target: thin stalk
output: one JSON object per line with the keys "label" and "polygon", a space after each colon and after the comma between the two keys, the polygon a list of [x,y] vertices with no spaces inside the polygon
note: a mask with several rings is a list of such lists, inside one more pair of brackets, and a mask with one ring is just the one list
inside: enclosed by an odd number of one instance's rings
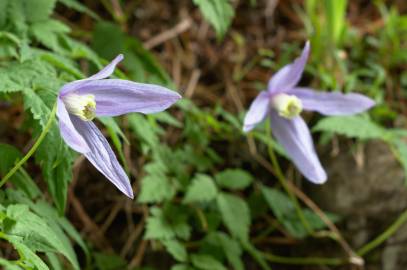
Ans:
{"label": "thin stalk", "polygon": [[[271,162],[275,170],[277,178],[292,201],[295,207],[298,216],[305,229],[306,229],[309,234],[313,235],[314,231],[306,220],[301,207],[296,197],[288,186],[286,182],[286,179],[283,173],[279,164],[276,156],[272,148],[272,146],[268,145],[268,151]],[[269,136],[271,136],[270,127],[268,124],[267,132]]]}
{"label": "thin stalk", "polygon": [[261,252],[257,251],[257,250],[253,245],[246,241],[241,241],[241,244],[245,251],[249,253],[253,258],[253,259],[257,261],[257,262],[263,270],[272,270],[265,260],[265,258]]}
{"label": "thin stalk", "polygon": [[347,263],[346,259],[336,258],[311,257],[288,257],[280,256],[268,253],[263,253],[264,257],[271,262],[275,263],[293,265],[325,265],[336,266],[341,265]]}
{"label": "thin stalk", "polygon": [[398,230],[401,226],[407,222],[407,210],[405,210],[397,219],[397,220],[392,223],[386,230],[370,242],[365,245],[357,251],[358,256],[363,256],[372,250],[377,247],[385,241]]}
{"label": "thin stalk", "polygon": [[52,126],[56,113],[56,103],[55,103],[52,110],[49,118],[47,123],[43,130],[34,144],[24,157],[6,174],[0,182],[0,188],[16,173],[29,158],[33,155],[44,139]]}

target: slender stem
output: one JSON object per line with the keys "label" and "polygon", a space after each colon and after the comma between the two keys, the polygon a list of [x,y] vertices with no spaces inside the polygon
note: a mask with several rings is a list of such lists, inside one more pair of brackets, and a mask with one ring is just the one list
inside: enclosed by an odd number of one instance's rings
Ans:
{"label": "slender stem", "polygon": [[341,265],[347,263],[346,259],[336,258],[311,257],[288,257],[280,256],[268,253],[263,253],[264,257],[271,262],[283,264],[296,265],[329,265],[334,266]]}
{"label": "slender stem", "polygon": [[0,182],[0,188],[6,183],[8,179],[14,175],[22,166],[34,153],[42,142],[48,133],[52,125],[55,118],[56,112],[56,103],[55,103],[51,112],[50,116],[46,125],[38,138],[34,144],[24,157],[6,174]]}
{"label": "slender stem", "polygon": [[[314,231],[306,220],[301,207],[296,197],[293,193],[289,187],[286,182],[286,179],[283,173],[279,164],[276,156],[273,150],[272,146],[268,145],[268,151],[270,158],[271,161],[276,173],[277,178],[292,201],[295,207],[298,216],[301,222],[309,234],[314,234]],[[272,136],[271,135],[270,129],[269,125],[267,129],[268,135]]]}
{"label": "slender stem", "polygon": [[358,256],[363,256],[372,250],[377,247],[385,241],[399,229],[403,224],[407,222],[407,210],[405,210],[398,218],[398,219],[391,224],[386,230],[370,242],[365,245],[357,251]]}
{"label": "slender stem", "polygon": [[263,270],[272,270],[265,260],[265,258],[262,253],[257,250],[252,244],[246,241],[241,241],[241,244],[245,251],[247,251],[257,262]]}

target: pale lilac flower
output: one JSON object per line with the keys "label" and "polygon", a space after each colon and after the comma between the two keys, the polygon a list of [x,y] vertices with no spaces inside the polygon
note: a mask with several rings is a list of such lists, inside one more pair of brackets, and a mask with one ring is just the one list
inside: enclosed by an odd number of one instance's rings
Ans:
{"label": "pale lilac flower", "polygon": [[327,180],[327,176],[316,154],[310,132],[306,124],[299,114],[304,110],[316,111],[325,115],[349,115],[362,112],[374,106],[375,102],[369,98],[363,95],[355,93],[344,94],[336,92],[329,93],[316,91],[310,88],[305,88],[297,86],[302,74],[310,52],[310,44],[307,42],[300,57],[292,63],[285,66],[274,75],[269,81],[267,91],[262,91],[253,102],[244,120],[244,124],[243,131],[248,132],[270,115],[272,132],[276,139],[285,149],[288,155],[299,170],[306,178],[315,183],[322,184]]}
{"label": "pale lilac flower", "polygon": [[63,86],[59,93],[57,101],[57,115],[59,119],[59,126],[62,137],[69,146],[76,151],[85,155],[88,160],[122,192],[129,197],[133,199],[133,191],[128,177],[119,163],[108,142],[96,125],[91,121],[96,116],[116,116],[132,112],[149,113],[153,113],[163,111],[182,97],[179,94],[166,88],[157,85],[137,83],[126,80],[116,79],[107,79],[113,72],[117,64],[123,59],[123,55],[119,55],[108,65],[96,74],[86,79],[74,81]]}

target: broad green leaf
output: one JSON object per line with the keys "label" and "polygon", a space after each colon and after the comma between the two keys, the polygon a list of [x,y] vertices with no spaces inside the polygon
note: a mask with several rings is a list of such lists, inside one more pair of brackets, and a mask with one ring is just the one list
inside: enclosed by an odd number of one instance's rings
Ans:
{"label": "broad green leaf", "polygon": [[183,264],[178,264],[173,266],[172,265],[171,270],[197,270],[191,266]]}
{"label": "broad green leaf", "polygon": [[241,258],[242,252],[242,250],[239,243],[236,239],[232,239],[230,236],[223,232],[215,232],[208,234],[208,235],[206,239],[211,245],[219,246],[225,255],[230,265],[232,265],[234,270],[243,270],[244,266],[243,262]]}
{"label": "broad green leaf", "polygon": [[[266,201],[276,217],[283,225],[288,232],[294,237],[299,238],[303,238],[307,236],[308,232],[302,223],[296,211],[295,207],[293,203],[287,195],[276,189],[267,187],[265,186],[261,186],[261,190]],[[321,229],[327,226],[325,224],[320,218],[320,217],[313,212],[308,209],[302,209],[303,213],[306,220],[312,229]],[[327,216],[334,222],[339,218],[335,215],[327,213]]]}
{"label": "broad green leaf", "polygon": [[133,113],[135,114],[130,114],[128,117],[129,124],[133,131],[141,141],[145,143],[150,147],[154,147],[159,144],[159,140],[155,128],[151,126],[151,125],[148,121],[145,116],[144,116],[140,114]]}
{"label": "broad green leaf", "polygon": [[234,9],[229,0],[192,0],[200,9],[204,17],[214,28],[219,39],[223,37],[227,31],[229,27],[234,16]]}
{"label": "broad green leaf", "polygon": [[217,193],[217,189],[215,184],[211,177],[201,174],[197,174],[194,178],[191,183],[188,187],[183,201],[185,203],[204,202],[208,202],[216,198]]}
{"label": "broad green leaf", "polygon": [[243,189],[247,187],[252,183],[253,179],[252,175],[245,171],[240,169],[227,169],[215,175],[215,178],[218,185],[222,187],[228,188],[234,190],[238,190]]}
{"label": "broad green leaf", "polygon": [[249,236],[250,220],[250,211],[248,206],[246,202],[238,196],[226,193],[220,193],[217,197],[217,204],[222,217],[223,222],[228,229],[232,235],[241,240],[247,241]]}
{"label": "broad green leaf", "polygon": [[387,136],[386,130],[381,127],[368,119],[360,116],[335,116],[331,117],[326,117],[321,120],[314,126],[313,131],[325,131],[337,133],[345,136],[350,137],[361,139],[385,139]]}
{"label": "broad green leaf", "polygon": [[174,258],[175,259],[180,262],[186,262],[187,258],[187,253],[186,249],[183,244],[176,240],[163,240],[162,242],[166,249]]}
{"label": "broad green leaf", "polygon": [[35,267],[36,270],[49,270],[48,266],[43,262],[41,258],[32,251],[28,246],[18,240],[18,237],[12,236],[11,236],[6,239],[13,245],[13,246],[18,252],[21,257],[23,258],[23,262],[28,262],[28,265],[31,264]]}
{"label": "broad green leaf", "polygon": [[193,265],[194,266],[199,269],[206,270],[227,270],[227,268],[223,266],[220,262],[213,257],[209,255],[203,254],[192,254],[191,257],[191,261]]}
{"label": "broad green leaf", "polygon": [[34,23],[30,26],[30,31],[37,41],[41,42],[45,46],[55,51],[62,52],[63,50],[59,42],[59,36],[62,34],[66,34],[71,30],[66,25],[56,20],[49,19],[47,20]]}
{"label": "broad green leaf", "polygon": [[171,225],[166,219],[162,210],[162,209],[155,207],[154,207],[150,209],[151,214],[152,215],[147,218],[146,227],[146,231],[144,237],[146,239],[162,239],[160,240],[172,239],[176,236]]}

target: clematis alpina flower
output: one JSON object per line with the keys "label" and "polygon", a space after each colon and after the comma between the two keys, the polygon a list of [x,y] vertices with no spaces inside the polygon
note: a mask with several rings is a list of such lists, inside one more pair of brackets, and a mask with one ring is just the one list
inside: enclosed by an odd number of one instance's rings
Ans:
{"label": "clematis alpina flower", "polygon": [[310,52],[310,44],[307,42],[302,52],[301,56],[292,63],[285,66],[274,75],[270,80],[268,84],[267,91],[262,91],[256,98],[251,105],[249,111],[245,117],[243,130],[247,132],[254,128],[257,124],[261,122],[270,115],[272,132],[276,139],[285,149],[288,155],[299,170],[304,176],[312,182],[319,184],[324,183],[327,179],[326,173],[322,167],[315,150],[310,132],[304,120],[300,117],[300,113],[304,110],[316,111],[325,115],[349,115],[362,112],[374,106],[375,102],[371,99],[363,95],[355,93],[344,94],[336,92],[331,93],[321,92],[309,88],[299,87],[297,85],[301,77]]}
{"label": "clematis alpina flower", "polygon": [[153,113],[163,111],[182,97],[179,94],[166,88],[157,85],[137,83],[126,80],[116,79],[107,79],[113,72],[117,64],[123,59],[123,55],[119,55],[108,65],[96,74],[86,79],[74,81],[63,86],[59,93],[57,101],[57,115],[59,119],[59,126],[61,135],[65,142],[74,150],[85,155],[88,160],[123,193],[133,199],[133,191],[128,177],[119,163],[108,142],[101,132],[92,121],[97,116],[116,116],[132,112],[149,113]]}

